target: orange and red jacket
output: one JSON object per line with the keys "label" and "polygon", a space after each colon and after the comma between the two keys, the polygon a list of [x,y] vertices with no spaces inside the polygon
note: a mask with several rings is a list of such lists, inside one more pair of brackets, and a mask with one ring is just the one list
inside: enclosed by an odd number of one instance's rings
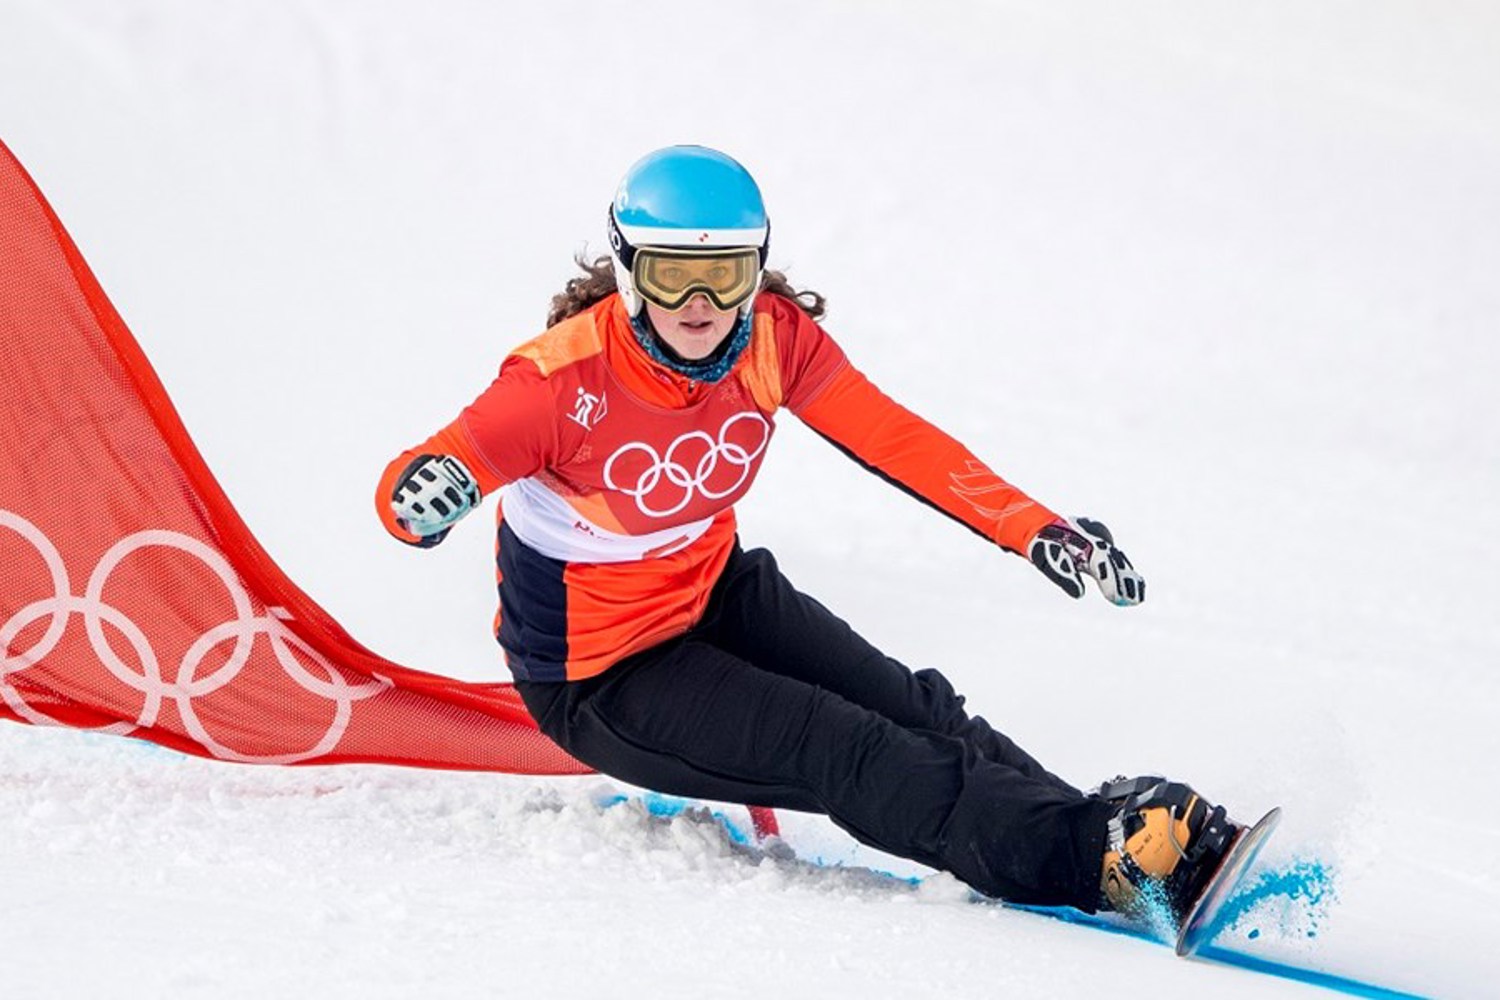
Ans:
{"label": "orange and red jacket", "polygon": [[495,630],[516,678],[537,681],[576,680],[596,675],[628,655],[686,631],[698,621],[736,540],[733,505],[751,486],[773,433],[775,413],[783,406],[858,462],[1008,550],[1024,552],[1037,530],[1057,517],[983,465],[961,444],[889,399],[852,366],[830,336],[790,300],[765,292],[756,301],[750,342],[727,376],[713,385],[693,381],[653,361],[637,342],[618,294],[556,325],[508,355],[493,383],[447,427],[389,463],[375,493],[378,513],[388,532],[412,544],[421,540],[397,525],[389,501],[400,473],[417,454],[455,455],[471,470],[485,496],[499,489],[497,557],[501,603]]}

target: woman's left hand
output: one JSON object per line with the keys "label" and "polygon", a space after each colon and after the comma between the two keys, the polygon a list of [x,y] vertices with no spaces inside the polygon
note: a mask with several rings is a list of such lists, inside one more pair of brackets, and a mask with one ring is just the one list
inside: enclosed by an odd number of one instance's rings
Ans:
{"label": "woman's left hand", "polygon": [[1059,519],[1040,529],[1028,548],[1028,557],[1046,577],[1074,598],[1082,598],[1085,588],[1082,577],[1086,575],[1095,580],[1102,595],[1117,606],[1131,606],[1141,603],[1145,597],[1145,582],[1122,551],[1116,547],[1110,530],[1100,522],[1081,517],[1071,520]]}

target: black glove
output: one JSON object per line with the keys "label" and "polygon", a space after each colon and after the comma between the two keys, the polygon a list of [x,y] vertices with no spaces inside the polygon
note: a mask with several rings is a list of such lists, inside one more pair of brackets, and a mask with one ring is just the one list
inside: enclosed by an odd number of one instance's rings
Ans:
{"label": "black glove", "polygon": [[1039,530],[1029,547],[1028,556],[1046,577],[1074,598],[1081,598],[1085,590],[1083,575],[1091,577],[1097,582],[1101,595],[1116,605],[1129,606],[1141,603],[1145,597],[1145,582],[1122,551],[1115,547],[1111,533],[1102,523],[1081,517],[1073,520],[1059,519]]}

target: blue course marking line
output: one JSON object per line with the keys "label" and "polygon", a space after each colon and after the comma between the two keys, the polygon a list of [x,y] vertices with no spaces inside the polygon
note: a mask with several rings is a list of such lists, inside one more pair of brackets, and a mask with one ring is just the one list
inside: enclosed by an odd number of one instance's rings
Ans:
{"label": "blue course marking line", "polygon": [[[1421,995],[1391,989],[1351,978],[1305,968],[1250,955],[1227,948],[1205,945],[1191,959],[1232,966],[1258,973],[1310,984],[1353,996],[1383,1000],[1420,1000]],[[1025,911],[1058,920],[1145,941],[1166,947],[1166,943],[1158,939],[1147,930],[1068,908],[1037,907],[1003,904],[1005,908]]]}
{"label": "blue course marking line", "polygon": [[1203,960],[1233,966],[1255,972],[1306,983],[1353,996],[1385,1000],[1389,998],[1420,998],[1421,995],[1404,992],[1345,977],[1272,961],[1223,948],[1208,945],[1201,948],[1194,957]]}

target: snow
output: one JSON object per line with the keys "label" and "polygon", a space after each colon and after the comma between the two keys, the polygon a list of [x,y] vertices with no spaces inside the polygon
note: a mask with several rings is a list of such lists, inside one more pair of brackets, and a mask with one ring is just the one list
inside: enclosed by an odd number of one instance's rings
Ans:
{"label": "snow", "polygon": [[[430,553],[389,543],[370,514],[369,490],[388,457],[446,420],[485,384],[505,350],[536,332],[577,251],[601,252],[603,208],[625,166],[656,145],[691,140],[725,148],[758,173],[775,221],[772,261],[831,299],[828,326],[867,374],[1053,507],[1104,518],[1150,582],[1151,602],[1132,612],[1064,598],[1027,567],[861,472],[788,417],[740,520],[746,543],[770,546],[791,577],[908,664],[943,667],[978,712],[1079,784],[1151,769],[1186,778],[1246,818],[1281,803],[1287,815],[1266,862],[1318,859],[1335,871],[1338,896],[1310,939],[1271,921],[1220,939],[1239,951],[1396,989],[1448,996],[1489,994],[1500,968],[1500,801],[1484,789],[1497,751],[1500,462],[1500,281],[1500,14],[1487,3],[987,3],[531,4],[7,1],[0,5],[0,133],[45,191],[158,370],[215,474],[281,566],[363,642],[404,664],[478,680],[505,676],[488,630],[493,598],[489,531],[478,517]],[[961,887],[767,859],[733,847],[718,824],[598,803],[604,778],[536,779],[368,768],[258,769],[186,759],[126,741],[10,726],[0,732],[0,996],[729,996],[1264,995],[1306,988],[967,899]],[[923,875],[863,849],[818,817],[787,815],[787,839],[801,857]]]}

